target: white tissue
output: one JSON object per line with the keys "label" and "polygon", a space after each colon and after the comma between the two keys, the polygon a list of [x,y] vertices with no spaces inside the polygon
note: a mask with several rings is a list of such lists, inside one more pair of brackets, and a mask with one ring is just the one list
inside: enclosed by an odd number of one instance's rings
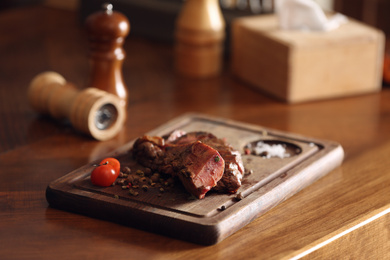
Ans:
{"label": "white tissue", "polygon": [[328,19],[321,7],[317,3],[312,0],[277,0],[276,7],[276,11],[279,21],[279,25],[282,30],[291,30],[314,31],[327,31],[332,30],[338,28],[341,24],[346,23],[348,19],[344,15],[340,14],[336,14],[329,18]]}

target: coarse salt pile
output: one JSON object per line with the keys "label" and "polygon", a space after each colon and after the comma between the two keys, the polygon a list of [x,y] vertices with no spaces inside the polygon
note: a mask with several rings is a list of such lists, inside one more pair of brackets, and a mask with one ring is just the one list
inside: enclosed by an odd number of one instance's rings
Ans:
{"label": "coarse salt pile", "polygon": [[257,142],[256,146],[252,147],[253,152],[257,155],[260,155],[266,158],[276,157],[283,158],[290,157],[290,154],[286,152],[286,151],[285,147],[281,144],[272,144],[272,145],[262,142]]}

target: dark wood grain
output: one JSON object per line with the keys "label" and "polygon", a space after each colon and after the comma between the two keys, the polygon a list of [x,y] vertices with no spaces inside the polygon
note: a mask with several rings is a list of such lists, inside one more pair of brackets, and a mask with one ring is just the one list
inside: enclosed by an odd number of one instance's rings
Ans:
{"label": "dark wood grain", "polygon": [[[192,258],[213,259],[276,259],[292,257],[300,254],[320,258],[356,257],[369,255],[377,259],[389,258],[390,246],[388,234],[390,199],[388,191],[390,184],[390,101],[390,90],[384,87],[381,93],[293,105],[281,103],[257,91],[231,76],[229,69],[229,60],[226,60],[224,73],[220,77],[199,81],[179,77],[172,72],[172,46],[129,35],[124,47],[127,55],[123,65],[124,77],[129,92],[128,119],[120,135],[109,141],[99,142],[76,132],[70,125],[37,115],[28,105],[26,93],[29,82],[36,74],[48,70],[56,71],[80,87],[85,86],[89,72],[85,33],[77,12],[66,11],[37,6],[32,8],[11,9],[0,12],[0,163],[0,254],[2,259],[92,259],[109,257],[115,259],[188,259]],[[45,189],[49,183],[129,142],[138,136],[186,112],[197,112],[297,134],[333,141],[341,144],[345,151],[345,160],[341,166],[252,222],[220,243],[206,247],[49,207],[45,197]],[[373,237],[380,245],[366,242]]]}

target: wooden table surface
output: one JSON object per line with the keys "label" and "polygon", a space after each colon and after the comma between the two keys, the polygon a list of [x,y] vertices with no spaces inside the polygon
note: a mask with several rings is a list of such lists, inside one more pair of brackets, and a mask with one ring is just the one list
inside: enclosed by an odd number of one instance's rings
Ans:
{"label": "wooden table surface", "polygon": [[[129,92],[128,120],[117,138],[103,142],[95,141],[76,132],[71,126],[38,115],[29,106],[26,93],[29,82],[36,74],[48,70],[59,72],[68,80],[79,86],[85,86],[89,70],[86,52],[86,39],[78,12],[38,7],[0,11],[0,254],[2,259],[211,259],[280,259],[297,257],[337,259],[361,259],[390,257],[390,118],[390,89],[385,87],[380,93],[293,105],[281,103],[251,88],[232,76],[227,61],[225,72],[221,77],[204,80],[190,80],[176,76],[172,71],[172,45],[154,42],[130,34],[124,46],[127,53],[123,68],[124,76]],[[220,243],[207,247],[177,240],[85,216],[50,208],[45,198],[45,189],[50,182],[107,153],[146,132],[186,112],[197,112],[213,116],[222,117],[340,143],[345,151],[345,160],[340,167],[271,210]]]}

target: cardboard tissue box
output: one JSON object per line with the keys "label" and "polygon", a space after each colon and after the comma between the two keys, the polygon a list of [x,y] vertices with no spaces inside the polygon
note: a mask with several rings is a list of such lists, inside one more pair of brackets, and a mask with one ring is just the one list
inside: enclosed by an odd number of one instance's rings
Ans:
{"label": "cardboard tissue box", "polygon": [[273,14],[239,18],[232,22],[232,30],[231,59],[232,73],[244,81],[288,103],[293,103],[347,96],[379,91],[381,87],[385,37],[383,32],[351,19],[336,29],[328,31],[315,31],[283,30],[279,28],[277,16]]}

